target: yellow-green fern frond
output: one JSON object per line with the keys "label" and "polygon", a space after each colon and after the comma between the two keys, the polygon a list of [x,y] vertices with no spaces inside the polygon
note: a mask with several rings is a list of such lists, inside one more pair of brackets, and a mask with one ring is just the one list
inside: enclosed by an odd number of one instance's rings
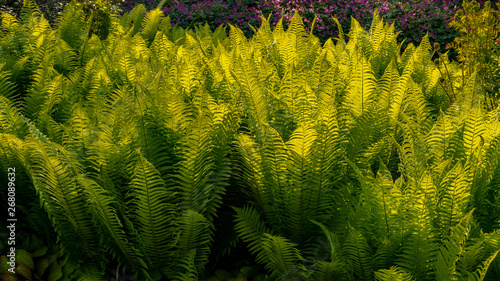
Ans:
{"label": "yellow-green fern frond", "polygon": [[383,269],[376,272],[375,273],[375,279],[378,281],[412,281],[414,280],[411,275],[395,266],[393,266],[389,269]]}
{"label": "yellow-green fern frond", "polygon": [[209,228],[210,224],[206,218],[198,212],[188,209],[177,219],[177,225],[179,225],[178,236],[178,240],[176,246],[178,248],[177,257],[177,261],[182,261],[194,251],[192,263],[191,265],[192,269],[190,269],[195,275],[199,276],[203,274],[205,264],[208,260],[208,256],[210,252],[210,247],[211,237]]}
{"label": "yellow-green fern frond", "polygon": [[249,251],[253,254],[257,254],[263,251],[262,244],[261,244],[264,233],[272,234],[274,232],[266,226],[260,215],[256,209],[251,206],[247,205],[242,208],[232,207],[236,212],[236,216],[235,223],[236,221],[235,229],[243,241],[249,245]]}

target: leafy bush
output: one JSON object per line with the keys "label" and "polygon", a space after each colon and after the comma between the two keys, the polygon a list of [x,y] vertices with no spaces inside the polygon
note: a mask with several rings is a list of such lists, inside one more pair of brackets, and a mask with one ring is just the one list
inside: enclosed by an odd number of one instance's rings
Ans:
{"label": "leafy bush", "polygon": [[[49,23],[53,25],[56,19],[61,13],[63,9],[69,2],[68,0],[37,0],[36,2],[41,12],[44,16],[49,22]],[[0,10],[7,12],[12,15],[19,17],[21,9],[23,5],[23,0],[4,0],[0,6]]]}
{"label": "leafy bush", "polygon": [[470,77],[475,70],[480,77],[481,85],[486,94],[486,98],[490,98],[492,103],[491,107],[495,107],[496,101],[499,97],[500,83],[500,51],[498,31],[497,29],[500,25],[500,12],[498,9],[500,3],[496,3],[497,9],[494,9],[489,1],[485,3],[482,10],[476,1],[464,1],[464,6],[462,10],[458,10],[454,20],[449,24],[462,34],[455,39],[452,45],[458,52],[458,61],[463,63],[464,75]]}

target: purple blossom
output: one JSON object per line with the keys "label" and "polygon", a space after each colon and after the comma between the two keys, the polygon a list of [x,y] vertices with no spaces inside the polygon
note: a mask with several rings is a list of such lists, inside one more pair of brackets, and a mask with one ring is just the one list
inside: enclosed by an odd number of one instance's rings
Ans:
{"label": "purple blossom", "polygon": [[[275,25],[283,16],[283,24],[286,29],[295,11],[299,12],[305,23],[311,23],[315,13],[317,17],[316,27],[314,31],[315,35],[319,35],[323,32],[327,35],[337,34],[338,28],[330,16],[335,16],[339,21],[346,33],[349,29],[351,16],[357,19],[364,28],[369,28],[374,9],[378,8],[379,14],[385,22],[390,24],[394,23],[397,31],[402,30],[401,38],[405,37],[404,32],[410,29],[418,31],[414,38],[407,38],[414,41],[421,39],[427,29],[433,35],[432,31],[436,28],[443,29],[449,29],[448,23],[453,20],[453,16],[460,7],[457,0],[416,0],[400,1],[396,3],[391,0],[368,1],[364,0],[347,0],[342,2],[317,0],[258,0],[255,7],[239,6],[231,5],[231,1],[217,0],[183,0],[184,5],[180,0],[173,0],[171,4],[166,4],[164,9],[165,13],[171,15],[171,23],[175,24],[205,21],[217,24],[222,24],[221,18],[225,19],[225,23],[237,23],[251,33],[247,23],[258,27],[260,23],[260,16],[267,17],[270,13],[272,17],[270,24]],[[133,0],[124,0],[123,10],[129,10],[136,4],[131,4]],[[138,0],[145,3],[149,10],[157,5],[150,0]],[[478,0],[482,5],[486,0]],[[209,11],[210,15],[204,15]]]}

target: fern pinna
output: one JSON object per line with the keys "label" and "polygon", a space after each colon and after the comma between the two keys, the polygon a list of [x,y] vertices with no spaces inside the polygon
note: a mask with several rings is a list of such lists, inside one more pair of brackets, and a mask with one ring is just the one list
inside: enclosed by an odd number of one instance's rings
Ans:
{"label": "fern pinna", "polygon": [[499,125],[498,108],[486,112],[476,88],[478,76],[464,77],[464,86],[454,89],[455,97],[447,101],[445,90],[438,85],[441,66],[460,74],[457,66],[447,61],[434,65],[427,35],[418,47],[411,45],[401,54],[393,25],[387,25],[375,14],[370,30],[365,32],[353,18],[348,43],[341,37],[321,45],[316,37],[306,32],[300,15],[295,14],[286,32],[281,20],[273,30],[266,18],[250,40],[236,27],[230,26],[229,38],[222,26],[213,32],[207,27],[195,26],[195,32],[174,27],[158,8],[148,12],[141,4],[125,16],[111,16],[106,39],[91,34],[80,5],[73,0],[63,13],[54,31],[31,0],[26,0],[20,21],[3,11],[0,41],[0,165],[3,171],[12,166],[19,167],[20,191],[45,208],[23,208],[34,229],[43,229],[48,240],[54,231],[65,258],[78,268],[76,275],[66,276],[78,280],[107,280],[108,269],[123,265],[139,280],[197,280],[209,276],[214,265],[209,263],[231,253],[235,245],[242,242],[258,263],[265,265],[269,280],[497,280],[500,273],[497,255],[500,249],[498,187]]}

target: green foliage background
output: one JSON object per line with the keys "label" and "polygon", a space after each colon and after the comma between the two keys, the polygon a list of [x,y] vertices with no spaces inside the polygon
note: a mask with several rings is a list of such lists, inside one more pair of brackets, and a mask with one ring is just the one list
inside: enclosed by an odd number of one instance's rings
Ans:
{"label": "green foliage background", "polygon": [[317,37],[305,31],[301,17],[296,14],[286,32],[281,21],[272,31],[266,19],[250,40],[232,25],[229,38],[222,27],[212,32],[208,26],[196,26],[196,33],[173,27],[159,9],[147,12],[141,4],[127,15],[109,17],[109,33],[103,38],[91,33],[92,23],[74,0],[66,9],[53,30],[31,0],[26,0],[19,20],[2,11],[0,51],[0,183],[5,187],[7,167],[17,167],[16,191],[44,208],[25,208],[23,215],[35,218],[32,226],[55,232],[64,257],[75,269],[75,280],[105,280],[107,269],[120,265],[132,271],[139,280],[198,280],[211,274],[210,262],[229,254],[240,241],[269,272],[269,280],[497,280],[500,272],[499,202],[499,108],[486,105],[477,73],[462,78],[464,84],[449,83],[454,97],[448,96],[439,70],[446,67],[454,76],[462,73],[456,63],[441,58],[439,66],[432,62],[433,51],[426,36],[418,48],[411,44],[401,53],[393,25],[386,25],[375,15],[370,30],[364,31],[356,20],[352,20],[348,44],[342,38],[321,45]]}

